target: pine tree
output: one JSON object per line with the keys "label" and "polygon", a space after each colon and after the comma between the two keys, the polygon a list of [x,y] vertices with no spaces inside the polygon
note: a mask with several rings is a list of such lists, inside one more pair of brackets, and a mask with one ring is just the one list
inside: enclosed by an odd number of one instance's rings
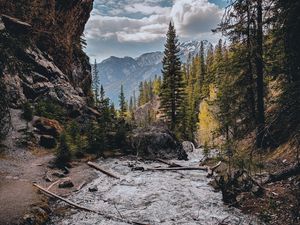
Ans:
{"label": "pine tree", "polygon": [[126,101],[123,88],[123,85],[121,85],[121,88],[119,98],[120,113],[120,117],[123,118],[125,117],[125,114],[127,110]]}
{"label": "pine tree", "polygon": [[138,106],[142,106],[144,103],[145,105],[145,102],[144,89],[143,82],[140,82],[139,87],[139,93],[138,102]]}
{"label": "pine tree", "polygon": [[206,69],[205,62],[204,47],[204,43],[205,42],[201,41],[200,46],[200,56],[199,54],[200,60],[200,68],[199,81],[200,93],[203,93],[203,88],[206,77]]}
{"label": "pine tree", "polygon": [[92,83],[94,94],[94,99],[96,107],[98,105],[99,97],[99,86],[100,80],[99,73],[97,65],[97,61],[95,58],[95,61],[92,67],[92,74],[93,76]]}
{"label": "pine tree", "polygon": [[179,54],[179,43],[176,35],[176,31],[171,21],[168,28],[167,37],[164,53],[162,75],[163,73],[163,81],[161,89],[160,97],[161,101],[161,109],[168,124],[171,130],[175,130],[178,125],[180,121],[180,115],[183,102],[184,98],[184,88],[183,79],[181,71],[181,64]]}
{"label": "pine tree", "polygon": [[136,92],[134,89],[133,94],[133,106],[134,112],[136,110],[137,106]]}
{"label": "pine tree", "polygon": [[257,77],[256,81],[257,85],[257,125],[256,144],[258,148],[265,148],[266,139],[265,134],[265,117],[264,88],[265,84],[264,83],[264,76],[263,49],[263,17],[262,0],[257,0],[257,5],[256,9],[257,13],[256,20],[257,25],[256,36],[256,46],[255,50],[256,62],[256,67]]}
{"label": "pine tree", "polygon": [[100,102],[103,102],[105,99],[105,92],[103,86],[104,85],[101,85],[100,90]]}
{"label": "pine tree", "polygon": [[134,110],[135,110],[133,97],[131,95],[129,103],[129,109],[128,109],[130,116],[129,116],[132,121],[134,120]]}

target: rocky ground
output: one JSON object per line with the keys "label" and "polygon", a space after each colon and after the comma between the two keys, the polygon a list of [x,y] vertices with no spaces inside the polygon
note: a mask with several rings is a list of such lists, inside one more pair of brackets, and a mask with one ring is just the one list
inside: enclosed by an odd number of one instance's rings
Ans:
{"label": "rocky ground", "polygon": [[[241,210],[245,213],[257,216],[258,217],[267,224],[276,225],[296,225],[300,224],[300,176],[292,176],[282,180],[273,182],[265,183],[269,178],[269,174],[275,174],[285,170],[295,164],[294,150],[291,143],[287,143],[277,149],[272,151],[266,152],[261,156],[261,159],[264,163],[264,168],[256,171],[251,171],[251,178],[247,177],[247,174],[244,174],[239,178],[235,180],[230,188],[229,192],[237,192],[236,196],[230,196],[236,201],[229,202],[228,205],[233,205]],[[219,176],[222,175],[227,174],[228,164],[224,163],[216,170],[219,172]],[[257,192],[260,188],[251,181],[252,178],[260,184],[264,190],[261,192]],[[212,166],[216,161],[213,159],[207,159],[205,163]],[[215,182],[210,183],[218,190],[221,190]]]}
{"label": "rocky ground", "polygon": [[[41,194],[33,187],[33,183],[37,183],[43,187],[47,187],[56,182],[56,184],[51,187],[51,191],[61,195],[67,195],[73,191],[84,182],[89,182],[96,173],[88,167],[85,162],[92,158],[86,158],[80,161],[73,162],[67,174],[53,167],[51,163],[54,158],[54,150],[47,149],[30,144],[26,147],[21,144],[24,142],[24,130],[26,130],[26,124],[21,118],[21,110],[11,110],[12,128],[7,138],[1,146],[0,157],[0,224],[9,225],[23,223],[28,224],[33,221],[42,222],[47,219],[50,212],[45,196]],[[67,189],[58,187],[60,183],[69,179],[70,179],[75,187]],[[33,126],[29,123],[29,131],[33,131]],[[38,139],[40,136],[34,132],[34,137]]]}
{"label": "rocky ground", "polygon": [[[1,167],[0,180],[0,224],[7,225],[17,224],[21,223],[26,224],[30,224],[30,221],[41,222],[48,219],[48,215],[50,211],[48,204],[48,199],[34,188],[33,183],[36,183],[46,188],[53,184],[50,190],[62,196],[67,196],[84,183],[90,182],[95,175],[95,171],[91,170],[86,164],[85,161],[90,159],[74,162],[72,164],[68,174],[64,174],[64,172],[51,167],[49,163],[53,160],[53,153],[43,149],[38,149],[39,153],[28,150],[24,154],[27,158],[23,160],[6,157],[5,153],[1,153],[0,163]],[[60,188],[61,184],[70,180],[73,186],[72,188]],[[20,153],[14,153],[17,155]]]}

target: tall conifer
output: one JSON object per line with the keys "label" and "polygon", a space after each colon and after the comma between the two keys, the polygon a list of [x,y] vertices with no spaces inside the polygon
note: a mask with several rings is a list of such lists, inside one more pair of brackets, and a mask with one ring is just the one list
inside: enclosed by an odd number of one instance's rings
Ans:
{"label": "tall conifer", "polygon": [[181,71],[181,64],[179,54],[179,44],[174,25],[170,21],[169,28],[167,34],[167,38],[164,53],[162,75],[163,73],[163,80],[160,97],[161,99],[161,109],[168,124],[172,130],[176,130],[175,129],[180,121],[180,114],[184,97],[184,88],[183,79]]}

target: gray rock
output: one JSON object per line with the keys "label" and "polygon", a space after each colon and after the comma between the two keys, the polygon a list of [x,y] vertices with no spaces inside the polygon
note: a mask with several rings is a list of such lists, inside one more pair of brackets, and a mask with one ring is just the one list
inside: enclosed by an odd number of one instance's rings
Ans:
{"label": "gray rock", "polygon": [[54,176],[60,178],[64,178],[65,176],[65,174],[57,171],[51,174]]}
{"label": "gray rock", "polygon": [[185,141],[182,143],[183,149],[187,152],[193,152],[194,148],[193,144],[191,143],[193,142]]}
{"label": "gray rock", "polygon": [[34,127],[37,128],[37,131],[39,134],[52,136],[54,137],[58,137],[62,131],[63,130],[59,122],[55,120],[51,120],[46,118],[40,117],[36,118],[38,119],[35,118],[33,124]]}
{"label": "gray rock", "polygon": [[48,212],[42,208],[40,207],[34,207],[29,211],[31,212],[26,213],[21,220],[21,223],[19,224],[26,225],[41,224],[45,224],[46,222],[49,218],[49,213],[51,212]]}
{"label": "gray rock", "polygon": [[58,187],[61,188],[69,188],[74,187],[74,186],[73,182],[69,179],[67,180],[65,180],[60,183],[59,183]]}
{"label": "gray rock", "polygon": [[57,143],[56,144],[56,140],[53,136],[47,135],[42,135],[40,138],[40,143],[39,141],[40,146],[45,147],[43,148],[51,149],[56,147]]}
{"label": "gray rock", "polygon": [[87,189],[91,192],[97,192],[98,190],[97,186],[92,186],[94,187],[90,187]]}
{"label": "gray rock", "polygon": [[134,151],[138,151],[139,155],[150,159],[161,158],[168,159],[177,158],[181,160],[187,160],[187,155],[183,148],[181,143],[177,140],[175,136],[171,131],[166,128],[160,127],[150,127],[148,128],[138,129],[134,130],[132,135],[130,135],[129,140],[130,144]]}

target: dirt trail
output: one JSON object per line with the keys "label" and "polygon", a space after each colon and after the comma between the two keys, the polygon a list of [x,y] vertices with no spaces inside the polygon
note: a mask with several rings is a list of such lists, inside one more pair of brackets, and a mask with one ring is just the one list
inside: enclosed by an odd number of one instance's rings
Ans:
{"label": "dirt trail", "polygon": [[[37,194],[36,190],[33,188],[32,183],[35,182],[43,182],[43,176],[45,173],[47,163],[51,160],[53,156],[51,154],[35,156],[28,149],[27,153],[22,152],[23,156],[26,156],[23,160],[17,159],[13,159],[4,155],[0,160],[1,169],[0,180],[0,224],[16,224],[20,219],[28,210],[31,207],[40,203],[41,201],[41,196]],[[14,153],[18,156],[18,151]]]}

